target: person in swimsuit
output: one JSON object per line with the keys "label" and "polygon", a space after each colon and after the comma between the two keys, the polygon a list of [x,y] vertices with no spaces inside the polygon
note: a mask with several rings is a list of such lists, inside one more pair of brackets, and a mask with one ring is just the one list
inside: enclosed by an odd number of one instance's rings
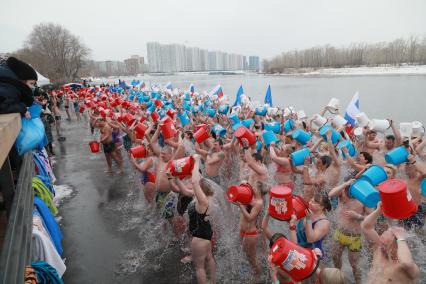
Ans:
{"label": "person in swimsuit", "polygon": [[213,232],[212,227],[208,218],[210,214],[211,202],[214,192],[208,180],[202,178],[199,170],[200,164],[200,158],[198,155],[194,155],[195,163],[192,175],[192,183],[195,199],[188,207],[188,214],[189,218],[188,227],[189,231],[192,236],[191,247],[191,252],[196,274],[197,282],[203,284],[207,283],[206,268],[205,270],[206,264],[209,271],[210,279],[209,283],[216,284],[216,264],[212,254],[212,241]]}
{"label": "person in swimsuit", "polygon": [[258,262],[256,253],[256,249],[258,242],[258,236],[260,232],[258,224],[258,217],[261,212],[263,208],[263,199],[260,187],[262,185],[257,184],[252,187],[253,193],[253,197],[249,205],[238,204],[240,208],[240,238],[242,245],[242,247],[247,257],[251,267],[253,275],[256,281],[258,281],[261,274],[261,268]]}
{"label": "person in swimsuit", "polygon": [[361,284],[361,272],[358,263],[362,246],[361,231],[361,220],[363,222],[366,209],[361,202],[354,198],[351,198],[349,194],[349,188],[356,179],[349,179],[348,181],[332,189],[328,194],[330,198],[338,195],[339,200],[337,208],[335,211],[337,223],[337,227],[333,235],[333,239],[332,254],[335,267],[342,269],[342,255],[346,247],[348,248],[348,257],[350,265],[352,268],[356,284]]}
{"label": "person in swimsuit", "polygon": [[293,180],[291,162],[289,156],[292,151],[290,145],[284,145],[282,149],[276,149],[274,141],[270,146],[270,155],[271,159],[276,165],[276,172],[275,179],[278,185],[286,186],[293,190],[295,185]]}
{"label": "person in swimsuit", "polygon": [[141,181],[144,187],[143,190],[145,198],[150,206],[155,205],[155,194],[156,196],[155,182],[156,162],[155,158],[150,147],[146,147],[147,151],[147,156],[142,163],[138,163],[135,158],[131,155],[131,160],[136,169],[141,173]]}
{"label": "person in swimsuit", "polygon": [[67,116],[67,120],[71,120],[71,117],[69,112],[70,96],[72,95],[72,91],[71,94],[67,94],[66,92],[65,97],[65,109]]}
{"label": "person in swimsuit", "polygon": [[79,120],[80,122],[81,118],[79,110],[79,105],[78,96],[75,96],[73,99],[73,105],[74,111],[78,122]]}
{"label": "person in swimsuit", "polygon": [[[306,212],[306,217],[302,218],[296,224],[295,218],[290,219],[290,231],[291,239],[297,239],[297,242],[300,246],[311,249],[319,249],[323,258],[325,255],[322,242],[328,234],[330,230],[331,222],[327,218],[325,214],[332,209],[330,201],[326,195],[322,193],[315,193],[313,198],[309,201],[309,208]],[[311,283],[316,279],[310,278],[305,283]]]}
{"label": "person in swimsuit", "polygon": [[112,137],[112,130],[108,123],[102,118],[101,117],[98,121],[98,125],[100,129],[101,135],[100,141],[102,144],[106,159],[108,168],[105,172],[108,173],[112,173],[112,160],[114,159],[118,166],[118,170],[117,173],[122,173],[122,171],[123,161],[117,155],[115,151],[115,144]]}

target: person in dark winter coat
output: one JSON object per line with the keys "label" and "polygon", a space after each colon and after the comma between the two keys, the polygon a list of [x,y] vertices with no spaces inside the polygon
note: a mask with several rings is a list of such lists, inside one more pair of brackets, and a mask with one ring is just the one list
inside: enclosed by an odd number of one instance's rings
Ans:
{"label": "person in dark winter coat", "polygon": [[26,108],[31,106],[34,100],[32,95],[32,91],[37,80],[37,72],[28,64],[13,57],[9,57],[8,59],[0,64],[0,114],[13,113],[19,113],[23,116],[30,118],[30,115]]}

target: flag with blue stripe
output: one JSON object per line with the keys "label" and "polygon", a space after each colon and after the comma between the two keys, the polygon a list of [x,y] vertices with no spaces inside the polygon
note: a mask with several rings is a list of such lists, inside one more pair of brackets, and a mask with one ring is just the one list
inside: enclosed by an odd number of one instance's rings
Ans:
{"label": "flag with blue stripe", "polygon": [[350,102],[346,110],[344,118],[348,121],[348,123],[355,127],[356,124],[356,115],[360,113],[359,100],[359,96],[358,92],[356,92]]}

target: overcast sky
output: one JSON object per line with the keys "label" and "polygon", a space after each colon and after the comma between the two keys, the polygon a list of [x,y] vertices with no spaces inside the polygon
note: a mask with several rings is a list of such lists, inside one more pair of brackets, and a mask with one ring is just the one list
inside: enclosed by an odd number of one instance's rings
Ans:
{"label": "overcast sky", "polygon": [[70,1],[52,0],[25,1],[21,0],[0,0],[2,12],[0,18],[0,52],[10,52],[20,48],[34,25],[43,22],[54,22],[62,25],[81,38],[92,51],[92,58],[96,60],[122,60],[134,54],[146,56],[146,42],[155,41],[162,43],[178,43],[213,50],[218,50],[246,55],[258,55],[264,58],[269,58],[283,51],[327,44],[338,46],[347,45],[354,42],[371,42],[388,41],[400,37],[407,37],[411,35],[426,36],[426,0],[292,0],[209,0],[132,0],[74,0]]}

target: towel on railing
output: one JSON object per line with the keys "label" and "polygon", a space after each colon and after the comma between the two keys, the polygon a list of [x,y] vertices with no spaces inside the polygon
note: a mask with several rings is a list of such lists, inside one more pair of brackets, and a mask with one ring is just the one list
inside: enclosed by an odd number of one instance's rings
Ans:
{"label": "towel on railing", "polygon": [[34,177],[32,180],[32,185],[34,192],[34,194],[44,201],[44,202],[50,210],[54,216],[56,216],[58,212],[57,208],[53,202],[53,195],[45,185],[38,177]]}
{"label": "towel on railing", "polygon": [[31,264],[32,268],[34,268],[37,278],[37,283],[44,283],[59,284],[63,284],[63,282],[58,274],[58,273],[55,268],[50,265],[47,262],[41,261],[37,262],[32,262]]}
{"label": "towel on railing", "polygon": [[43,224],[47,230],[52,241],[57,251],[61,256],[63,252],[63,249],[61,243],[63,237],[59,226],[54,217],[51,213],[47,206],[45,204],[40,198],[36,197],[34,199],[34,204],[36,208],[36,210],[34,210],[33,216],[39,214],[41,217],[44,223]]}

